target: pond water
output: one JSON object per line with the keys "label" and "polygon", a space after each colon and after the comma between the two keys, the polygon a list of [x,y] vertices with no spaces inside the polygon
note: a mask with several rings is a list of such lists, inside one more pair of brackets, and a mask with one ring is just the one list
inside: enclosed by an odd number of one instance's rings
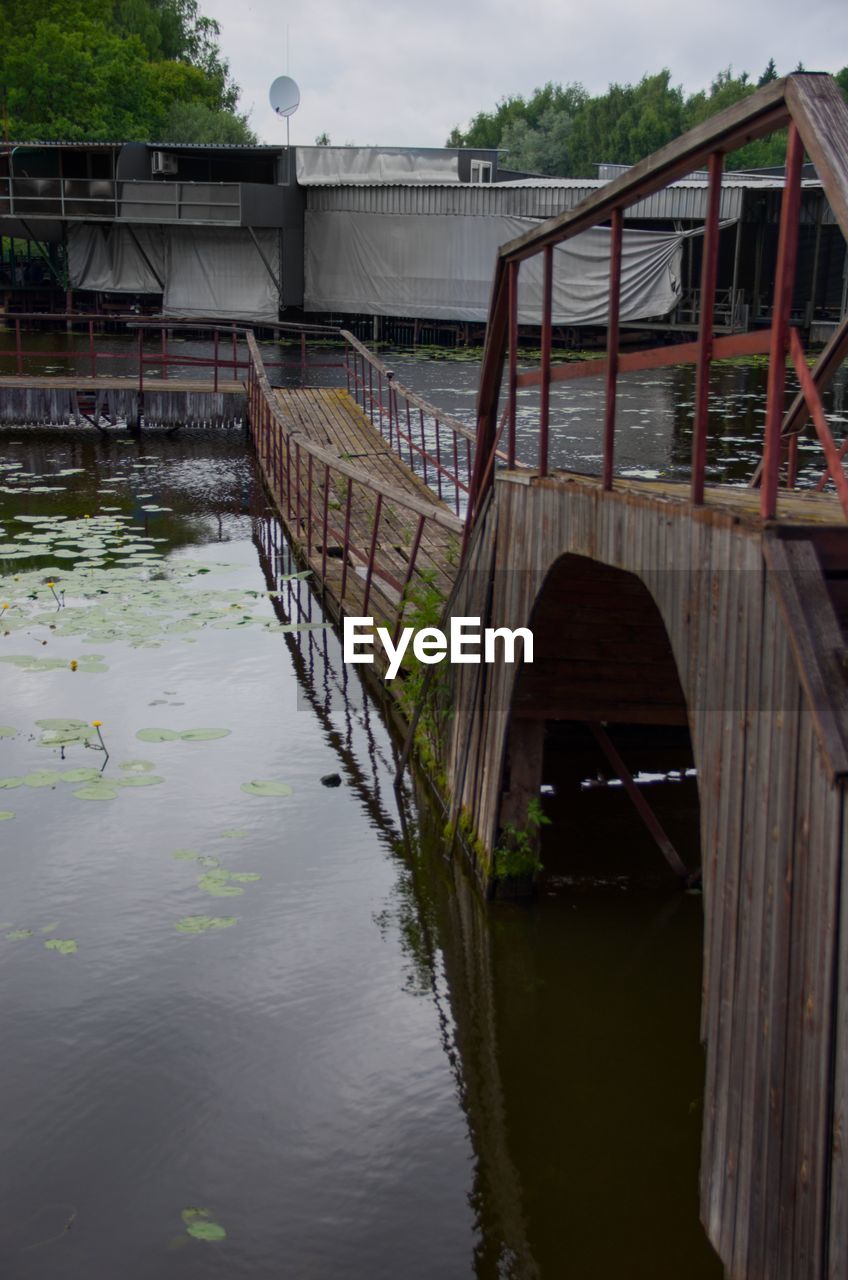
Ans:
{"label": "pond water", "polygon": [[[426,805],[399,804],[392,789],[395,745],[370,697],[345,667],[308,583],[298,579],[239,430],[100,439],[85,431],[20,430],[2,436],[3,598],[0,669],[2,821],[2,984],[4,1125],[0,1134],[0,1266],[5,1277],[273,1277],[719,1276],[696,1215],[702,1061],[698,1038],[700,899],[643,893],[559,894],[530,906],[484,906],[446,853]],[[251,794],[242,784],[278,782],[284,794]]]}
{"label": "pond water", "polygon": [[[443,844],[439,820],[421,795],[393,791],[397,745],[371,695],[345,665],[310,584],[297,574],[240,430],[98,437],[93,431],[22,429],[0,435],[2,576],[0,658],[0,792],[0,897],[4,1124],[0,1133],[0,1273],[16,1280],[222,1277],[382,1277],[717,1278],[722,1273],[697,1220],[703,1057],[699,1042],[701,899],[627,887],[549,887],[533,904],[483,904]],[[625,383],[623,408],[641,409],[622,440],[622,463],[670,475],[684,466],[686,434],[677,401],[692,394],[679,371]],[[712,462],[734,477],[756,450],[757,414],[742,415],[763,373],[730,365],[719,383],[726,429]],[[388,353],[400,379],[470,421],[476,365]],[[591,461],[593,445],[576,427],[556,436],[567,465]],[[844,387],[827,404],[838,428]]]}

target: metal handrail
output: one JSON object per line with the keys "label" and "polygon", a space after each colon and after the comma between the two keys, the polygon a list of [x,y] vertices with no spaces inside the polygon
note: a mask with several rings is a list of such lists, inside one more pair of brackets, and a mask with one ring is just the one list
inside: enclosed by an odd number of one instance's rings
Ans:
{"label": "metal handrail", "polygon": [[[753,350],[767,350],[770,356],[760,513],[765,520],[776,517],[786,361],[790,346],[791,301],[797,253],[802,159],[805,150],[817,167],[825,193],[844,235],[848,236],[848,108],[831,76],[796,73],[768,85],[651,155],[568,211],[545,222],[500,248],[496,261],[477,409],[477,445],[468,511],[469,529],[493,480],[499,396],[507,351],[509,384],[507,453],[510,466],[515,463],[516,396],[520,387],[539,386],[541,396],[538,471],[546,476],[549,463],[549,399],[551,383],[576,377],[603,375],[606,384],[601,485],[610,490],[613,484],[617,376],[627,365],[646,369],[673,363],[695,362],[697,370],[690,497],[695,506],[704,504],[710,363],[716,355],[748,354]],[[705,160],[709,168],[709,193],[700,291],[702,300],[698,341],[684,346],[659,348],[626,356],[619,355],[619,322],[623,220],[626,208],[694,170]],[[723,156],[730,150],[788,125],[788,143],[772,324],[767,332],[715,339],[713,328]],[[605,360],[551,367],[553,250],[558,244],[609,221],[611,242],[607,354]],[[518,273],[522,262],[544,253],[541,368],[532,372],[518,373]],[[823,364],[805,386],[804,394],[819,433],[829,430],[821,411],[820,390],[833,370],[833,362]],[[789,438],[788,483],[793,486],[795,472],[793,444],[798,436]],[[842,504],[848,518],[848,495]]]}

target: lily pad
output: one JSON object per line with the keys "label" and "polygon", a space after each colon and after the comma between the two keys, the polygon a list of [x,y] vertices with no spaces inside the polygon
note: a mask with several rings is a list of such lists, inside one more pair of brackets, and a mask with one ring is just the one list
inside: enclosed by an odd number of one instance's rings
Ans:
{"label": "lily pad", "polygon": [[254,781],[241,784],[241,790],[248,794],[260,796],[288,796],[293,794],[293,788],[286,783],[274,781]]}
{"label": "lily pad", "polygon": [[137,731],[136,736],[139,740],[152,743],[178,740],[182,735],[178,732],[170,729],[160,728],[148,728]]}
{"label": "lily pad", "polygon": [[11,776],[10,777],[0,778],[0,789],[12,789],[17,788],[23,785],[24,781],[23,777]]}
{"label": "lily pad", "polygon": [[220,897],[235,896],[241,896],[245,891],[235,885],[229,883],[229,874],[225,871],[220,870],[209,872],[198,879],[198,887],[212,896]]}
{"label": "lily pad", "polygon": [[251,873],[242,872],[238,873],[229,873],[229,879],[234,882],[247,883],[255,882],[261,880],[261,875],[257,873]]}
{"label": "lily pad", "polygon": [[36,770],[24,776],[23,781],[27,786],[34,788],[53,786],[62,780],[62,776],[59,772],[50,770]]}
{"label": "lily pad", "polygon": [[200,915],[185,917],[176,923],[175,928],[181,932],[196,934],[210,930],[232,927],[237,921],[238,917],[212,917]]}
{"label": "lily pad", "polygon": [[201,856],[194,851],[186,849],[176,849],[172,855],[175,860],[197,860]]}
{"label": "lily pad", "polygon": [[76,797],[88,801],[101,801],[114,800],[118,795],[118,789],[106,783],[99,784],[93,783],[91,785],[80,788],[71,793]]}
{"label": "lily pad", "polygon": [[183,740],[190,741],[202,741],[222,738],[230,735],[231,730],[223,728],[198,728],[184,731],[179,735]]}
{"label": "lily pad", "polygon": [[145,774],[131,775],[126,777],[114,779],[114,785],[123,788],[140,788],[158,785],[164,782],[163,777],[147,773],[149,774]]}
{"label": "lily pad", "polygon": [[87,768],[83,767],[66,771],[61,774],[61,781],[67,783],[79,783],[97,781],[101,776],[99,770],[92,768]]}
{"label": "lily pad", "polygon": [[52,950],[67,955],[76,953],[78,949],[76,940],[62,940],[53,938],[45,941],[44,944],[45,949]]}
{"label": "lily pad", "polygon": [[215,1221],[210,1210],[194,1207],[190,1207],[182,1211],[181,1215],[188,1234],[194,1238],[206,1241],[218,1241],[226,1238],[226,1231],[220,1224]]}
{"label": "lily pad", "polygon": [[9,738],[15,736],[18,732],[15,728],[8,726],[0,725],[0,738]]}
{"label": "lily pad", "polygon": [[6,939],[12,941],[23,940],[33,936],[33,931],[29,929],[20,929],[9,932],[5,935]]}
{"label": "lily pad", "polygon": [[156,767],[153,762],[142,760],[132,760],[124,762],[119,766],[121,770],[134,774],[145,774],[153,771]]}
{"label": "lily pad", "polygon": [[14,811],[0,810],[0,821],[10,820],[14,819],[16,815]]}

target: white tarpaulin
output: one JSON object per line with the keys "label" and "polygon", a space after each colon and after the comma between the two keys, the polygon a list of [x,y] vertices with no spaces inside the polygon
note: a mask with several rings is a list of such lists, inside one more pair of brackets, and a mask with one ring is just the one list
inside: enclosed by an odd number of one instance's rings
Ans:
{"label": "white tarpaulin", "polygon": [[165,248],[162,230],[158,227],[134,227],[132,232],[126,227],[118,225],[102,226],[85,223],[68,223],[68,261],[70,282],[73,288],[112,292],[147,293],[161,293],[165,272]]}
{"label": "white tarpaulin", "polygon": [[299,185],[327,184],[420,183],[459,183],[459,163],[457,155],[428,149],[317,146],[313,147],[298,147],[296,151],[296,177]]}
{"label": "white tarpaulin", "polygon": [[279,313],[278,292],[262,256],[268,261],[276,277],[280,278],[279,253],[279,232],[274,229],[257,229],[255,233],[262,255],[246,228],[175,227],[167,229],[167,259],[163,314],[174,317],[195,317],[224,318],[248,321],[277,321]]}
{"label": "white tarpaulin", "polygon": [[[499,247],[539,225],[536,220],[502,216],[439,216],[307,211],[305,227],[305,309],[315,312],[335,312],[478,321],[487,319],[496,254]],[[679,302],[682,237],[676,234],[626,229],[623,236],[622,257],[621,321],[664,316]],[[556,248],[554,262],[553,320],[559,324],[606,324],[609,286],[610,231],[595,227]],[[522,264],[519,276],[519,319],[524,323],[541,323],[542,254]]]}
{"label": "white tarpaulin", "polygon": [[[203,317],[255,321],[277,321],[279,312],[278,290],[247,228],[166,227],[122,226],[103,227],[89,224],[70,224],[68,231],[69,270],[72,287],[108,292],[163,293],[163,314],[174,317]],[[280,276],[278,231],[260,228],[255,234],[265,258],[279,280]]]}

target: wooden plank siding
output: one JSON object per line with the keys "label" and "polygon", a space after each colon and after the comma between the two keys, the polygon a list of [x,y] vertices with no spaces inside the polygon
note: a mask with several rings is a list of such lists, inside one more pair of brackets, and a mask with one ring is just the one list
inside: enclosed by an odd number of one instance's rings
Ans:
{"label": "wooden plank siding", "polygon": [[[745,497],[697,509],[678,499],[672,486],[619,485],[604,495],[596,479],[500,473],[463,568],[452,611],[481,617],[483,626],[535,626],[538,667],[452,667],[451,699],[455,710],[445,751],[453,813],[464,810],[478,844],[478,873],[487,882],[501,818],[504,769],[512,718],[579,719],[589,712],[614,723],[651,721],[651,702],[672,707],[681,698],[698,770],[705,920],[702,1020],[706,1059],[701,1201],[704,1224],[732,1279],[846,1280],[846,1179],[844,1137],[848,1084],[848,947],[845,939],[844,804],[846,728],[844,638],[830,588],[848,568],[845,530],[823,523],[834,509],[803,498],[785,527],[763,526]],[[662,679],[664,632],[677,670]]]}

